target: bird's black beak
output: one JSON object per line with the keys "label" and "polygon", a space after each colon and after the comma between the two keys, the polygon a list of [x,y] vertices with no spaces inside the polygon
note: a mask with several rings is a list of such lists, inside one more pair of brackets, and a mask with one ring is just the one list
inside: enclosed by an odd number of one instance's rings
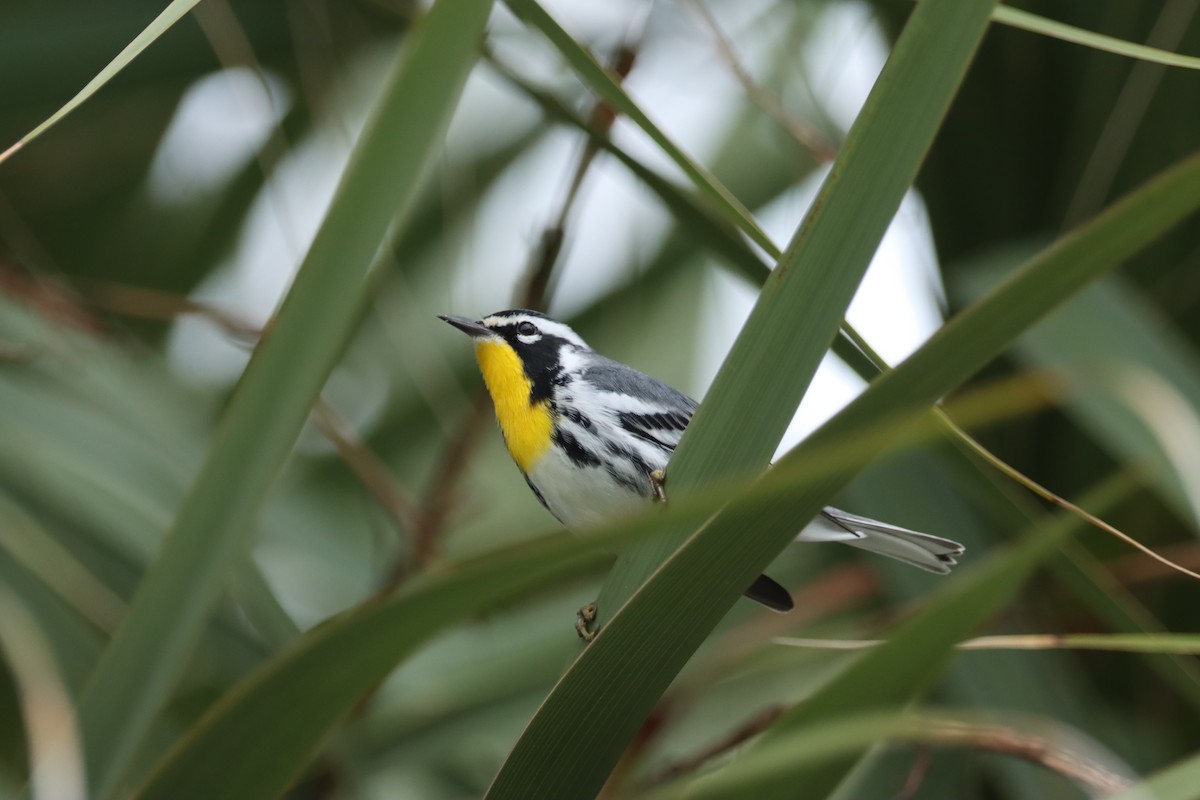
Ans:
{"label": "bird's black beak", "polygon": [[492,331],[478,322],[464,317],[445,315],[439,315],[438,318],[450,324],[472,337],[491,336],[496,335]]}

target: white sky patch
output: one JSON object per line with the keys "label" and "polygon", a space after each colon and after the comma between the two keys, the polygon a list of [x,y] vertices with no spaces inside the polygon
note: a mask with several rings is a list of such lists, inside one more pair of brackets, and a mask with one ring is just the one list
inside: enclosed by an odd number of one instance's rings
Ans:
{"label": "white sky patch", "polygon": [[[931,233],[920,197],[910,191],[884,237],[847,314],[852,324],[884,358],[894,365],[922,343],[942,324],[935,286],[939,286]],[[742,279],[717,270],[705,317],[710,322],[699,347],[698,370],[701,386],[708,386],[753,307],[758,292]],[[790,448],[853,398],[863,387],[862,381],[840,361],[826,357],[780,446],[780,452]],[[759,217],[765,230],[783,246],[798,224],[825,174],[823,170],[765,209]]]}
{"label": "white sky patch", "polygon": [[840,2],[827,5],[802,47],[804,63],[814,97],[833,121],[844,130],[849,129],[866,99],[887,58],[889,47],[882,31],[876,22],[872,8],[863,2]]}
{"label": "white sky patch", "polygon": [[[205,279],[191,295],[196,299],[208,302],[255,325],[264,325],[284,294],[329,204],[347,155],[340,132],[315,136],[294,147],[250,208],[233,255]],[[168,358],[184,379],[204,385],[225,385],[237,379],[250,356],[247,348],[202,319],[184,316],[172,329],[168,342]]]}
{"label": "white sky patch", "polygon": [[259,73],[238,66],[196,80],[185,93],[154,157],[147,180],[147,190],[155,201],[166,203],[183,202],[223,185],[252,158],[289,107],[291,99],[284,83],[268,73]]}
{"label": "white sky patch", "polygon": [[[286,291],[325,214],[348,157],[353,140],[365,122],[368,105],[377,95],[385,72],[384,65],[394,58],[394,51],[382,48],[368,53],[356,63],[335,98],[337,106],[306,139],[290,143],[290,149],[250,207],[232,254],[198,286],[191,295],[260,326],[266,323]],[[174,325],[166,343],[169,362],[182,379],[201,385],[222,386],[236,381],[249,358],[248,348],[200,318],[185,316]],[[201,115],[221,116],[241,114],[241,106],[231,95],[206,94]],[[242,137],[239,147],[251,157],[264,140],[250,129],[233,127]],[[171,127],[184,126],[192,114],[183,105]],[[203,153],[210,147],[201,139],[193,141],[194,153]],[[202,85],[227,73],[198,80]]]}

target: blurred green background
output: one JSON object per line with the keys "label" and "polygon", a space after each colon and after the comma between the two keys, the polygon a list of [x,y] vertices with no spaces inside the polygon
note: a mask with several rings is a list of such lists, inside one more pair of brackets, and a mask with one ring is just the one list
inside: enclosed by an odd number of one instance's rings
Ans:
{"label": "blurred green background", "polygon": [[[304,255],[391,61],[423,7],[403,2],[209,2],[168,31],[88,103],[0,167],[0,614],[7,651],[47,652],[69,696],[79,693],[191,482],[252,347]],[[758,291],[697,220],[672,211],[653,188],[610,154],[586,155],[584,134],[544,109],[553,100],[589,119],[596,100],[543,37],[498,6],[431,179],[403,229],[384,245],[372,299],[258,523],[252,552],[236,572],[133,770],[142,775],[215,698],[310,627],[430,568],[555,530],[502,451],[467,346],[435,314],[481,315],[519,303],[537,267],[554,265],[539,304],[571,323],[596,348],[701,397]],[[849,319],[892,363],[1029,255],[1200,144],[1200,76],[993,24]],[[902,0],[678,3],[549,4],[566,29],[608,63],[624,47],[637,55],[623,85],[675,141],[714,172],[782,244],[797,224],[912,6]],[[1124,466],[1138,471],[1139,488],[1103,517],[1181,564],[1199,570],[1195,448],[1200,441],[1200,229],[1192,219],[1022,338],[986,377],[1039,368],[1067,376],[1064,403],[988,427],[979,437],[1007,463],[1068,499]],[[296,798],[480,797],[529,718],[577,649],[570,623],[603,578],[597,573],[484,612],[439,634],[362,703],[289,793]],[[938,579],[848,548],[792,547],[771,572],[798,592],[798,612],[778,618],[742,602],[684,675],[626,778],[625,791],[723,740],[764,709],[801,698],[842,656],[772,644],[771,635],[867,639],[937,585]],[[935,700],[955,706],[1031,713],[1030,733],[1131,778],[1200,751],[1200,666],[1191,655],[990,651],[962,654],[936,688]],[[982,634],[1194,630],[1198,585],[1094,529],[1086,529]],[[160,4],[133,0],[10,0],[0,7],[0,144],[14,142],[68,100],[160,11]],[[935,443],[873,463],[837,501],[842,507],[966,542],[969,560],[1025,530],[1040,503],[1011,481],[977,472],[953,446]],[[1080,783],[1011,755],[898,743],[878,750],[841,794],[861,798],[1065,798],[1088,796]],[[1200,1],[1021,3],[1021,7],[1085,29],[1182,53],[1200,53]],[[16,793],[27,780],[27,733],[11,672],[0,693],[0,794]],[[860,385],[847,368],[831,361],[784,444],[794,443]],[[637,162],[682,184],[662,152],[622,118],[611,136]]]}

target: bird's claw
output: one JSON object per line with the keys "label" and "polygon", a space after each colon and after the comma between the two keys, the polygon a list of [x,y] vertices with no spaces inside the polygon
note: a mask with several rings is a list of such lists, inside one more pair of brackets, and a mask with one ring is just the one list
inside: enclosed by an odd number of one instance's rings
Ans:
{"label": "bird's claw", "polygon": [[651,486],[651,490],[654,501],[666,504],[665,485],[666,478],[664,470],[656,469],[650,473],[649,478]]}
{"label": "bird's claw", "polygon": [[594,630],[591,626],[596,621],[598,612],[596,603],[592,602],[579,609],[575,625],[575,629],[580,639],[586,642],[590,642],[595,638],[599,631],[598,625]]}

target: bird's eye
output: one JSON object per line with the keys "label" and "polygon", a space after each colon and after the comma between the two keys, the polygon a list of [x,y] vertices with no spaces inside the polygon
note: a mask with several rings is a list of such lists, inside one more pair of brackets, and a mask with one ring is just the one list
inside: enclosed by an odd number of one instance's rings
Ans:
{"label": "bird's eye", "polygon": [[537,333],[537,328],[532,322],[524,321],[517,326],[517,331],[519,335],[525,336],[529,336]]}

